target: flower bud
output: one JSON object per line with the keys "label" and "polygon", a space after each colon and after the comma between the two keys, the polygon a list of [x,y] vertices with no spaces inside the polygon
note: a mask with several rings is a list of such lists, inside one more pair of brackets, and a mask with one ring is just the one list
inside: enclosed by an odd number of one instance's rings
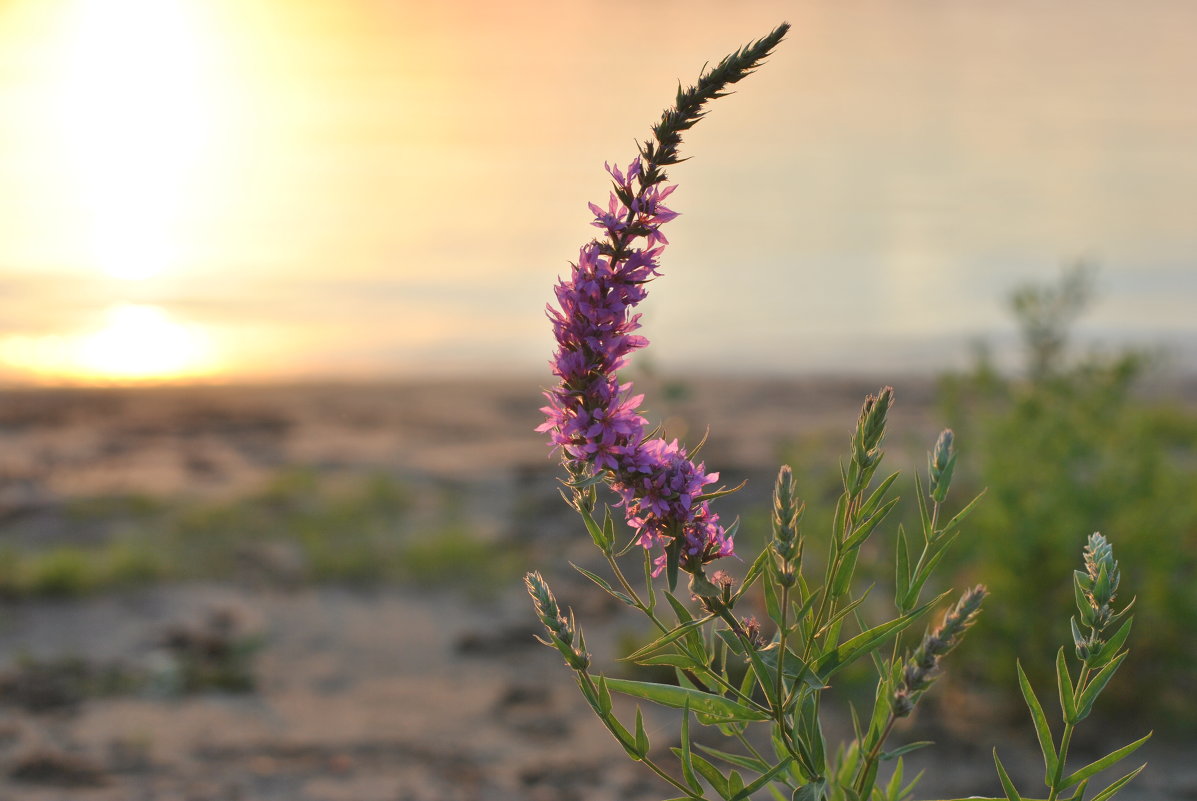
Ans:
{"label": "flower bud", "polygon": [[951,429],[946,429],[939,435],[933,450],[928,457],[929,493],[931,499],[937,503],[942,503],[946,497],[951,482],[956,460],[956,454],[954,448],[954,436]]}

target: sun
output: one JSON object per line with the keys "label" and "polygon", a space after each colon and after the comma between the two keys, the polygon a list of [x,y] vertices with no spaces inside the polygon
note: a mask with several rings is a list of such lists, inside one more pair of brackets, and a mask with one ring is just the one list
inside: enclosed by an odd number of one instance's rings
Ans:
{"label": "sun", "polygon": [[102,327],[70,336],[10,337],[0,343],[0,361],[12,368],[54,380],[131,384],[195,379],[219,374],[222,368],[211,339],[200,327],[177,321],[160,307],[136,304],[121,304],[108,308]]}
{"label": "sun", "polygon": [[53,142],[75,193],[88,265],[119,279],[145,279],[172,268],[186,247],[184,222],[211,143],[220,81],[213,63],[214,42],[219,41],[198,0],[73,0],[60,9],[52,42],[55,68],[48,92],[52,106]]}

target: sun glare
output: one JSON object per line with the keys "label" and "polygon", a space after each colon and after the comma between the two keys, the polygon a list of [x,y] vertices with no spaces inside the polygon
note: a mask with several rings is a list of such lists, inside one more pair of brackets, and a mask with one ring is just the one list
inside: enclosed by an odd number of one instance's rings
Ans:
{"label": "sun glare", "polygon": [[59,11],[53,62],[56,66],[49,93],[56,142],[83,213],[81,232],[91,266],[119,279],[142,279],[170,269],[184,246],[182,219],[189,205],[189,194],[202,170],[204,152],[211,134],[216,77],[210,68],[211,50],[219,41],[199,12],[203,5],[191,0],[72,0]]}
{"label": "sun glare", "polygon": [[211,341],[198,328],[175,321],[160,307],[123,303],[107,310],[105,325],[98,330],[74,336],[10,337],[0,345],[0,360],[17,369],[49,377],[88,381],[113,381],[121,383],[186,379],[211,375],[220,369]]}

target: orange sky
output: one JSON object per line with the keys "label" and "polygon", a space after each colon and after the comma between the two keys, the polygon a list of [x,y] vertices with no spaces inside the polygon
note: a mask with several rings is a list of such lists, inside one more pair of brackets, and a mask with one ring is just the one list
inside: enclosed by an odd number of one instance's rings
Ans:
{"label": "orange sky", "polygon": [[605,195],[602,161],[626,161],[681,79],[787,18],[796,28],[769,64],[716,107],[687,140],[691,160],[672,171],[680,186],[664,272],[644,317],[657,363],[781,370],[930,365],[964,352],[967,338],[1008,329],[1000,298],[1017,281],[1050,275],[1063,260],[1088,255],[1102,264],[1102,301],[1092,317],[1094,331],[1106,337],[1197,338],[1197,229],[1190,202],[1197,193],[1197,58],[1188,33],[1197,29],[1197,5],[1184,0],[975,3],[800,2],[720,3],[388,2],[373,0],[11,0],[0,6],[0,335],[0,374],[17,379],[106,381],[208,376],[236,379],[541,369],[552,347],[542,313],[555,276],[590,235],[585,202]]}

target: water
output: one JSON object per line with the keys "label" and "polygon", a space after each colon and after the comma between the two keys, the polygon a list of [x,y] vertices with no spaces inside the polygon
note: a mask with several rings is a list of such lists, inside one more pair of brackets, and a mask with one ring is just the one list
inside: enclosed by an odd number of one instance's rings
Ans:
{"label": "water", "polygon": [[[96,380],[208,375],[233,378],[523,371],[540,372],[553,346],[542,313],[555,277],[592,234],[585,203],[606,193],[602,161],[627,159],[680,80],[692,81],[701,65],[788,18],[795,30],[771,60],[686,138],[689,161],[672,170],[679,184],[664,277],[643,309],[656,365],[714,370],[927,370],[966,359],[972,340],[1013,341],[1003,298],[1019,282],[1052,280],[1061,265],[1081,258],[1097,264],[1099,296],[1080,333],[1087,342],[1169,344],[1181,365],[1197,369],[1197,103],[1197,51],[1190,46],[1197,5],[1184,0],[1013,2],[759,2],[730,11],[725,3],[490,4],[475,0],[428,4],[197,0],[22,0],[0,9],[0,278],[6,287],[0,357],[10,376]],[[175,359],[138,354],[137,339],[180,342]]]}

